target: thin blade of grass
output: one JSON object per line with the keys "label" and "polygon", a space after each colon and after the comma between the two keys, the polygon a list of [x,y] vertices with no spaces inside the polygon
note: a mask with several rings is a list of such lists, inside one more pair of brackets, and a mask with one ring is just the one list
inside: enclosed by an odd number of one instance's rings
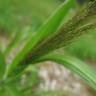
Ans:
{"label": "thin blade of grass", "polygon": [[5,58],[3,54],[0,52],[0,80],[2,80],[3,79],[6,68]]}
{"label": "thin blade of grass", "polygon": [[47,22],[47,23],[44,24],[38,31],[35,36],[32,36],[32,37],[26,45],[16,57],[13,61],[11,65],[10,63],[9,69],[9,73],[12,72],[13,69],[19,64],[20,64],[20,60],[21,62],[22,60],[26,55],[27,54],[31,51],[34,51],[35,47],[48,37],[56,31],[60,25],[63,20],[63,19],[66,15],[69,10],[74,4],[74,0],[66,0],[66,2],[64,2],[64,4],[59,7],[56,11],[49,19]]}
{"label": "thin blade of grass", "polygon": [[[20,71],[24,70],[29,64],[32,64],[30,63],[35,61],[34,60],[36,61],[40,57],[47,54],[48,53],[52,51],[67,45],[70,43],[71,43],[79,37],[85,33],[91,32],[92,31],[96,29],[96,10],[95,12],[96,8],[96,0],[95,1],[88,5],[84,10],[80,12],[71,20],[65,24],[63,25],[62,26],[58,31],[52,33],[55,33],[49,36],[48,35],[47,37],[48,33],[46,36],[41,34],[39,39],[40,39],[41,38],[41,41],[42,39],[41,37],[43,37],[43,38],[47,36],[46,40],[45,38],[42,42],[37,42],[38,40],[38,38],[37,39],[34,35],[33,42],[29,41],[31,42],[27,45],[27,48],[26,45],[23,51],[21,51],[19,55],[21,55],[19,56],[17,56],[14,60],[12,66],[11,64],[11,69],[15,68],[18,64],[19,69],[21,65],[21,67]],[[19,59],[18,58],[23,55],[24,56],[24,54],[23,53],[24,53],[28,52],[25,57],[25,58],[23,57],[22,56],[21,59]],[[29,47],[28,45],[32,43],[33,45],[37,44],[37,46],[31,47],[33,46]],[[26,51],[25,49],[28,48],[30,49],[32,47],[33,50]],[[47,26],[47,24],[44,25]],[[38,32],[37,37],[38,37],[38,33],[39,34]],[[23,58],[23,61],[22,59],[22,57]],[[21,62],[19,61],[21,60]],[[50,31],[49,32],[50,34]],[[16,70],[15,71],[16,73]]]}
{"label": "thin blade of grass", "polygon": [[81,77],[82,81],[83,80],[91,87],[95,90],[96,90],[96,71],[95,70],[91,68],[92,67],[86,64],[80,60],[71,56],[69,56],[65,54],[65,55],[51,54],[52,55],[47,55],[39,59],[38,62],[44,61],[48,61],[48,60],[57,62],[58,63],[63,65],[70,70],[76,74]]}
{"label": "thin blade of grass", "polygon": [[87,7],[82,11],[76,15],[76,16],[71,19],[73,20],[68,21],[66,24],[62,25],[60,29],[55,32],[56,33],[50,36],[50,37],[45,39],[42,43],[38,44],[38,46],[36,46],[34,51],[29,51],[31,52],[27,55],[26,56],[20,63],[23,64],[25,63],[26,64],[33,62],[36,58],[37,59],[42,56],[45,55],[50,52],[62,47],[66,46],[71,43],[78,39],[81,36],[87,33],[91,32],[96,31],[96,10],[95,12],[96,8],[96,0],[92,3],[92,4]]}

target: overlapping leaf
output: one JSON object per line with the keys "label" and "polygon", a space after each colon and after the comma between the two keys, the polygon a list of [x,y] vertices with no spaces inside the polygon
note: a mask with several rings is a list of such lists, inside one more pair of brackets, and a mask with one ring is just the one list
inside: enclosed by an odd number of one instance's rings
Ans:
{"label": "overlapping leaf", "polygon": [[46,38],[49,38],[52,34],[56,32],[56,31],[60,25],[64,17],[69,10],[74,4],[74,0],[66,0],[68,1],[64,2],[64,4],[59,7],[61,8],[58,8],[56,12],[51,16],[47,22],[47,23],[44,24],[38,31],[36,35],[32,37],[26,45],[16,57],[12,63],[10,67],[9,65],[9,70],[11,73],[13,69],[16,68],[17,65],[21,63],[19,62],[26,58],[23,58],[27,56],[25,55],[28,55],[30,52],[35,50],[38,45],[42,43],[42,41],[46,40]]}
{"label": "overlapping leaf", "polygon": [[[43,56],[50,52],[54,50],[62,47],[69,44],[70,43],[78,37],[80,37],[82,34],[87,33],[91,31],[96,29],[96,0],[89,5],[82,11],[79,13],[71,20],[67,23],[61,26],[61,27],[59,30],[58,27],[59,27],[61,22],[66,14],[66,12],[70,9],[72,4],[71,4],[73,0],[68,0],[67,3],[66,3],[58,9],[55,13],[48,21],[45,25],[40,28],[35,36],[32,37],[26,45],[16,57],[13,61],[11,65],[9,66],[8,75],[12,74],[11,72],[18,72],[22,71],[22,67],[23,69],[25,68],[29,65],[26,64],[34,63],[34,61],[38,62],[38,60],[44,61],[45,60],[50,60],[55,61],[59,63],[64,64],[64,66],[68,68],[79,75],[83,79],[92,87],[96,90],[96,78],[95,74],[96,72],[88,66],[80,61],[77,60],[73,58],[63,56],[53,55],[49,56],[51,55],[45,56],[43,59],[42,55]],[[19,71],[17,70],[18,68],[20,69]],[[19,65],[20,65],[22,66],[18,66]],[[21,67],[21,69],[19,68]],[[13,70],[15,69],[15,71]]]}
{"label": "overlapping leaf", "polygon": [[[67,45],[78,37],[79,37],[83,34],[96,29],[96,1],[93,2],[87,6],[84,10],[80,12],[71,20],[65,24],[61,26],[61,27],[58,31],[57,29],[59,28],[56,28],[60,25],[60,21],[62,21],[62,19],[65,15],[64,11],[65,12],[69,10],[71,5],[70,4],[72,1],[69,0],[70,2],[67,1],[67,3],[60,7],[56,13],[52,16],[46,24],[42,27],[41,28],[33,38],[32,36],[32,38],[26,45],[23,49],[17,56],[14,60],[13,63],[12,65],[11,63],[11,67],[10,71],[12,68],[12,70],[19,64],[28,64],[32,62],[36,59],[37,59],[42,56],[54,50],[62,47],[66,45]],[[26,66],[22,68],[25,68],[27,65],[24,65],[22,66]]]}
{"label": "overlapping leaf", "polygon": [[56,34],[51,35],[49,38],[45,39],[42,43],[38,44],[35,48],[35,51],[31,51],[24,59],[21,63],[24,64],[25,62],[25,64],[29,63],[42,56],[56,49],[60,48],[69,44],[70,43],[71,43],[79,37],[86,33],[91,32],[96,29],[96,10],[95,12],[96,8],[96,1],[95,1],[84,10],[78,14],[71,20],[66,24],[62,25],[62,27],[58,30],[56,30],[58,31],[54,33]]}

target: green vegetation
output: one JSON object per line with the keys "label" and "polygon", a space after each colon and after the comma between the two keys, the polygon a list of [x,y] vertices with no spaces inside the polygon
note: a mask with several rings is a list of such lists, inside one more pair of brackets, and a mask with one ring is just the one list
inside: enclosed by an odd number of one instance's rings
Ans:
{"label": "green vegetation", "polygon": [[[51,96],[49,95],[56,96],[62,96],[66,93],[58,92],[47,92],[35,93],[34,89],[34,84],[38,84],[40,82],[38,79],[37,69],[35,69],[35,65],[41,63],[39,62],[52,61],[56,62],[59,64],[63,65],[74,73],[78,75],[83,80],[94,90],[96,91],[96,71],[89,65],[75,57],[78,51],[74,52],[74,51],[77,47],[81,48],[80,52],[84,53],[86,51],[82,52],[82,42],[81,40],[80,43],[75,45],[75,41],[80,39],[79,38],[79,37],[83,38],[82,35],[85,36],[85,34],[89,34],[93,32],[93,35],[96,29],[96,0],[91,1],[87,6],[83,6],[85,7],[74,15],[72,14],[73,17],[69,18],[69,12],[73,10],[71,9],[77,7],[76,2],[75,0],[67,0],[61,4],[61,1],[56,1],[59,3],[57,4],[50,0],[46,2],[46,6],[43,0],[44,5],[43,6],[40,0],[37,4],[37,0],[36,1],[24,0],[17,0],[11,1],[13,0],[7,0],[5,4],[3,0],[1,1],[0,2],[0,6],[2,14],[1,16],[0,14],[0,26],[2,30],[0,32],[1,37],[2,35],[3,37],[5,33],[7,33],[7,38],[11,38],[9,43],[4,51],[3,52],[1,48],[0,57],[0,95],[3,96],[25,96],[29,95],[38,96]],[[14,48],[23,43],[24,41],[24,45],[22,44],[21,49],[14,57],[15,58],[11,60],[10,65],[7,61],[8,57]],[[43,13],[47,11],[42,12],[44,15],[41,14],[42,8],[46,8],[46,7],[48,3],[53,4],[49,6],[53,9],[47,13]],[[58,51],[57,49],[59,49],[67,46],[67,48],[65,48],[67,54],[65,54],[61,55]],[[27,84],[21,84],[23,79],[21,78],[26,75],[27,80]],[[91,46],[87,48],[86,47],[86,45],[83,49],[83,51],[85,47],[85,49],[91,50]],[[60,5],[54,13],[54,9],[59,5]],[[52,52],[56,50],[59,53]],[[36,20],[31,18],[35,17],[37,19]],[[35,26],[31,26],[34,24],[32,23],[36,23]],[[94,50],[93,53],[91,51],[90,53],[95,54]],[[74,54],[74,58],[70,55]],[[50,13],[52,13],[53,14],[49,17]],[[68,18],[65,23],[65,18]],[[68,45],[72,43],[74,43],[73,45]],[[48,19],[49,20],[45,21],[47,17]],[[78,55],[82,57],[84,56],[82,55]],[[37,5],[39,7],[36,9]],[[31,21],[29,20],[35,20],[33,21],[29,22]],[[2,32],[5,32],[3,35]],[[95,43],[92,40],[93,44]],[[6,29],[5,31],[2,29]],[[94,55],[94,59],[95,57],[96,55]],[[37,32],[32,32],[35,31]],[[92,38],[90,41],[91,42]],[[95,46],[94,49],[96,48]],[[54,4],[54,8],[53,5]]]}

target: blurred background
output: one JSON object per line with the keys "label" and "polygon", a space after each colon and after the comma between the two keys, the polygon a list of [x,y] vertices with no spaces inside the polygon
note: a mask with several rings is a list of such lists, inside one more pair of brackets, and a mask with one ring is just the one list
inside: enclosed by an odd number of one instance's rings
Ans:
{"label": "blurred background", "polygon": [[[19,42],[18,46],[16,45],[14,45],[14,49],[10,54],[8,57],[8,63],[14,57],[16,53],[19,49],[22,42],[25,43],[27,39],[28,41],[28,36],[30,36],[30,34],[35,34],[35,33],[42,24],[51,16],[58,6],[64,2],[66,0],[27,0],[27,3],[26,0],[6,0],[6,2],[3,1],[5,0],[0,0],[0,50],[3,51],[7,48],[6,47],[13,38]],[[35,70],[31,70],[34,69],[32,65],[28,68],[28,72],[23,76],[22,77],[21,84],[22,82],[22,87],[26,87],[29,85],[33,85],[30,87],[33,95],[34,96],[96,96],[96,92],[92,89],[75,74],[74,74],[64,67],[53,62],[48,61],[41,64],[37,64],[35,67]],[[96,32],[92,32],[87,35],[80,38],[74,43],[59,50],[59,52],[64,53],[69,54],[85,62],[90,65],[94,68],[96,68]],[[80,10],[86,5],[89,0],[76,0],[76,6],[71,9],[66,17],[64,22],[66,22]],[[31,92],[27,91],[29,92],[25,94],[31,94]],[[27,79],[25,78],[28,77]],[[15,37],[16,35],[16,39]]]}

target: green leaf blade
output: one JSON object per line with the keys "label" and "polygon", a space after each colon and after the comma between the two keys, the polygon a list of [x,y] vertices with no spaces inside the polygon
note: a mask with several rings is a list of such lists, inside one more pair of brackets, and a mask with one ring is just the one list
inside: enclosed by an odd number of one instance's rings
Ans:
{"label": "green leaf blade", "polygon": [[4,56],[0,51],[0,80],[2,80],[4,76],[6,68],[6,65]]}
{"label": "green leaf blade", "polygon": [[91,87],[95,90],[96,90],[96,71],[95,70],[91,68],[92,67],[86,64],[80,60],[76,58],[66,55],[51,54],[49,55],[47,55],[39,59],[38,62],[44,61],[48,61],[48,60],[57,62],[59,64],[63,65],[74,73],[81,77],[82,81],[83,80]]}
{"label": "green leaf blade", "polygon": [[29,53],[31,52],[29,51],[34,51],[36,47],[37,45],[38,47],[38,43],[39,44],[44,40],[47,38],[49,38],[51,34],[55,33],[56,29],[57,30],[61,23],[63,19],[66,15],[66,14],[69,10],[74,4],[74,0],[66,0],[66,1],[63,5],[59,6],[61,7],[56,10],[56,11],[49,19],[46,23],[46,24],[43,25],[38,31],[35,36],[32,36],[32,37],[26,45],[16,57],[13,61],[11,65],[9,67],[9,73],[12,72],[13,69],[19,64],[20,64],[20,60],[21,62],[23,58]]}
{"label": "green leaf blade", "polygon": [[41,43],[36,46],[35,47],[34,51],[31,50],[29,54],[27,54],[25,58],[19,63],[24,64],[28,64],[32,62],[36,59],[38,59],[38,58],[47,54],[50,52],[51,52],[62,47],[66,46],[76,40],[81,36],[94,30],[96,30],[96,10],[95,12],[96,8],[96,0],[93,2],[82,11],[78,13],[78,14],[65,24],[61,26],[61,28],[54,33],[48,38],[47,38],[41,42]]}

